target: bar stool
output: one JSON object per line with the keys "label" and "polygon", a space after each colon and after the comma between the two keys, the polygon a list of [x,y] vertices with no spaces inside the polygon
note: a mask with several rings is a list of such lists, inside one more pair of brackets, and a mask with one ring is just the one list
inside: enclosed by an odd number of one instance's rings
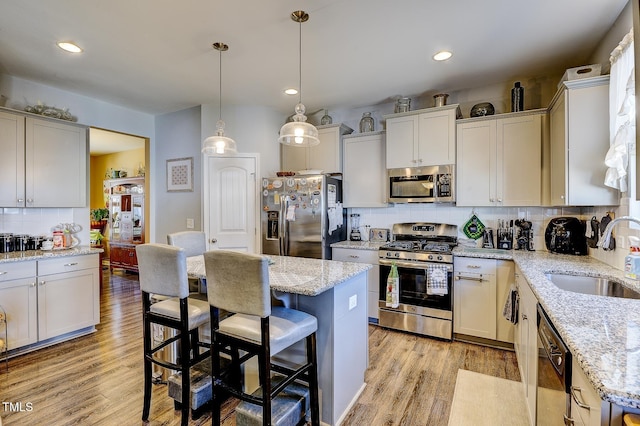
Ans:
{"label": "bar stool", "polygon": [[[268,260],[265,256],[222,250],[215,250],[204,253],[210,311],[212,344],[211,344],[213,400],[212,425],[220,425],[220,414],[221,394],[223,390],[240,399],[262,407],[262,425],[272,425],[272,400],[290,384],[299,378],[309,385],[312,426],[319,425],[319,407],[316,342],[317,319],[312,315],[299,311],[282,307],[272,307],[269,283]],[[261,391],[250,394],[244,392],[237,380],[241,365],[256,355],[258,358]],[[271,363],[271,357],[302,339],[306,342],[306,361],[303,365],[292,368]],[[231,366],[223,371],[220,366],[220,352],[231,353]],[[220,321],[219,310],[235,313]],[[271,371],[274,371],[282,380],[272,383]]]}
{"label": "bar stool", "polygon": [[[179,232],[167,234],[167,243],[170,245],[179,247],[185,249],[186,256],[189,257],[202,255],[207,249],[206,233],[200,231],[183,231]],[[190,285],[193,281],[194,284],[190,286],[191,291],[197,291],[201,293],[206,293],[201,279],[189,279]]]}
{"label": "bar stool", "polygon": [[[152,374],[152,364],[181,372],[182,388],[181,425],[187,425],[189,417],[190,383],[190,367],[209,356],[209,350],[201,353],[200,348],[204,346],[199,342],[198,327],[209,320],[209,304],[204,300],[188,299],[189,291],[186,264],[186,251],[180,248],[162,244],[142,244],[135,247],[138,260],[140,289],[142,293],[144,350],[144,400],[142,420],[146,421],[149,416],[151,400]],[[176,334],[153,346],[154,337],[151,331],[152,323],[175,329]],[[163,360],[153,355],[174,342],[179,342],[179,354],[176,360]],[[155,303],[151,303],[152,296],[155,300],[162,299],[161,295],[168,298]]]}

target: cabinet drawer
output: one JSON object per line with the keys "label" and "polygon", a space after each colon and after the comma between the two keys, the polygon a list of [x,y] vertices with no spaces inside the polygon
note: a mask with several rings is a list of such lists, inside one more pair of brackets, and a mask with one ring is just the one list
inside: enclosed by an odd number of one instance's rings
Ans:
{"label": "cabinet drawer", "polygon": [[4,263],[0,264],[0,282],[22,278],[26,278],[35,277],[36,273],[36,261],[25,261],[23,262],[12,262]]}
{"label": "cabinet drawer", "polygon": [[47,260],[38,261],[38,276],[53,274],[69,272],[86,269],[95,268],[99,267],[99,254],[91,254],[93,255],[88,255],[64,257]]}
{"label": "cabinet drawer", "polygon": [[469,258],[461,257],[454,257],[454,269],[456,276],[460,273],[489,274],[495,275],[496,271],[496,260],[492,259]]}
{"label": "cabinet drawer", "polygon": [[358,249],[336,248],[332,248],[332,258],[333,260],[349,262],[362,263],[366,263],[376,265],[378,264],[379,255],[377,250],[362,250]]}

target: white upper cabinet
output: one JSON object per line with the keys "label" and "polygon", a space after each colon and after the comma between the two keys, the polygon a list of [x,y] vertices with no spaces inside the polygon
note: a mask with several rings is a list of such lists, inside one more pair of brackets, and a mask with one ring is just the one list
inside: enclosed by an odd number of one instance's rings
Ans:
{"label": "white upper cabinet", "polygon": [[546,119],[546,110],[535,110],[524,112],[463,120],[457,124],[457,206],[540,206],[542,201],[542,164],[543,126]]}
{"label": "white upper cabinet", "polygon": [[38,118],[10,112],[0,111],[0,148],[3,154],[0,160],[0,174],[3,184],[0,190],[0,207],[87,207],[88,155],[87,127],[46,118]]}
{"label": "white upper cabinet", "polygon": [[456,119],[460,107],[456,104],[441,107],[432,108],[384,116],[386,123],[386,165],[388,169],[395,168],[418,167],[422,166],[455,164],[455,129]]}
{"label": "white upper cabinet", "polygon": [[564,82],[552,101],[550,109],[550,192],[548,204],[554,206],[569,205],[573,206],[616,205],[620,203],[618,191],[604,185],[606,170],[604,160],[610,144],[609,125],[609,75]]}
{"label": "white upper cabinet", "polygon": [[318,126],[320,144],[313,147],[295,147],[284,145],[281,146],[281,158],[282,170],[287,171],[310,170],[320,170],[326,173],[343,173],[342,154],[342,136],[354,132],[351,128],[342,124]]}
{"label": "white upper cabinet", "polygon": [[387,207],[387,193],[385,159],[385,135],[384,131],[345,136],[343,140],[344,146],[344,170],[343,175],[344,207]]}

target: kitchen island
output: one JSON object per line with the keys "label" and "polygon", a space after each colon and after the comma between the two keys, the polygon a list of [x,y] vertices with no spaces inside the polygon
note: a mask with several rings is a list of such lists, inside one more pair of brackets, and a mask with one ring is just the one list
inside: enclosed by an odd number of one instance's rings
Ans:
{"label": "kitchen island", "polygon": [[[317,350],[322,422],[331,425],[340,423],[365,386],[364,375],[368,362],[368,339],[366,302],[367,294],[367,272],[373,265],[346,262],[268,255],[272,262],[269,268],[270,285],[275,297],[283,301],[286,306],[312,314],[318,319],[317,342]],[[187,257],[187,269],[191,278],[206,278],[203,256]],[[295,354],[289,353],[294,359]]]}
{"label": "kitchen island", "polygon": [[623,272],[589,256],[575,256],[538,252],[457,248],[453,251],[456,256],[488,258],[514,261],[528,282],[538,301],[548,315],[578,364],[602,399],[616,405],[640,410],[640,300],[582,294],[563,290],[555,286],[547,277],[547,273],[558,273],[581,275],[600,276],[622,282],[630,288],[640,291],[640,282],[625,278]]}

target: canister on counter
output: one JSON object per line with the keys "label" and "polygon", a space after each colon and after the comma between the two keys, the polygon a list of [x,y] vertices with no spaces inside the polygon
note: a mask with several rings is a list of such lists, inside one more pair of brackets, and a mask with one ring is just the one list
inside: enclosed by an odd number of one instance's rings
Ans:
{"label": "canister on counter", "polygon": [[6,253],[14,251],[14,245],[13,234],[11,233],[1,233],[0,236],[0,253]]}
{"label": "canister on counter", "polygon": [[29,242],[30,236],[25,234],[21,234],[23,235],[15,235],[14,238],[14,247],[15,251],[25,251],[29,250]]}
{"label": "canister on counter", "polygon": [[65,246],[64,232],[62,231],[54,231],[53,234],[53,248],[56,249],[63,249]]}

